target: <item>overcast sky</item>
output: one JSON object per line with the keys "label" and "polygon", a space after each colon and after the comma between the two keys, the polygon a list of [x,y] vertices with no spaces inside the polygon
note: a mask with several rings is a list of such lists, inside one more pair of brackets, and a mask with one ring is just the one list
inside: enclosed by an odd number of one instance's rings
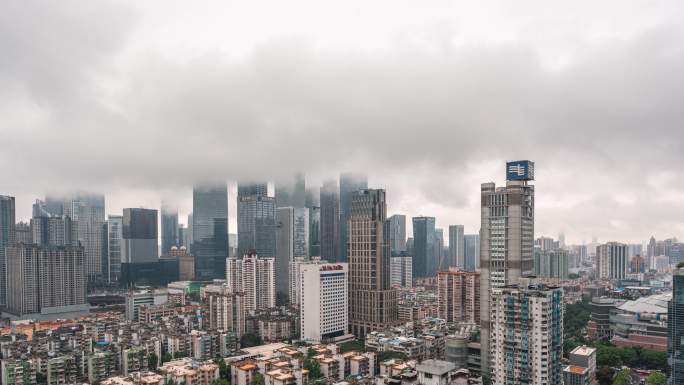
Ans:
{"label": "overcast sky", "polygon": [[[178,202],[183,216],[191,210],[191,183],[202,180],[275,179],[303,169],[314,186],[346,169],[367,172],[371,186],[386,188],[390,213],[436,216],[438,227],[464,223],[467,234],[479,230],[479,190],[481,182],[503,183],[505,160],[530,159],[536,162],[536,236],[565,232],[568,243],[591,239],[641,242],[653,234],[658,238],[684,235],[684,1],[505,1],[301,0],[189,2],[185,1],[8,1],[4,2],[0,14],[0,193],[17,196],[17,218],[29,218],[31,202],[49,191],[88,190],[105,192],[109,213],[120,212],[123,207],[158,207],[161,197]],[[231,195],[231,232],[235,232],[235,194]]]}

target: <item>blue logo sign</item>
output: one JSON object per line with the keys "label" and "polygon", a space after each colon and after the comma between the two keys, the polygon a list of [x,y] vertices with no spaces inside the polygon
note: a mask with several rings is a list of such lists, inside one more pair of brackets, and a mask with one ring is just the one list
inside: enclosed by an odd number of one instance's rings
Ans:
{"label": "blue logo sign", "polygon": [[507,180],[512,181],[519,180],[523,181],[534,180],[534,162],[526,160],[519,161],[507,162],[506,167]]}

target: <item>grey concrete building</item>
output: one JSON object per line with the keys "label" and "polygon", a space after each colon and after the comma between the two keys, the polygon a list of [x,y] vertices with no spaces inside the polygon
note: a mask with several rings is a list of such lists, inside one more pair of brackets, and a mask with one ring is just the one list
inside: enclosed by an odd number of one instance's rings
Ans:
{"label": "grey concrete building", "polygon": [[464,225],[449,225],[449,267],[457,267],[465,270],[465,250],[464,229]]}
{"label": "grey concrete building", "polygon": [[481,184],[481,237],[480,241],[481,279],[481,303],[480,308],[481,318],[482,373],[489,373],[490,354],[490,297],[492,288],[498,288],[517,283],[520,278],[532,275],[534,271],[534,186],[528,183],[533,180],[534,164],[527,161],[507,162],[507,181],[505,187],[497,187],[493,182]]}
{"label": "grey concrete building", "polygon": [[391,216],[388,220],[390,224],[390,251],[392,256],[399,256],[402,252],[406,252],[406,215],[396,214]]}

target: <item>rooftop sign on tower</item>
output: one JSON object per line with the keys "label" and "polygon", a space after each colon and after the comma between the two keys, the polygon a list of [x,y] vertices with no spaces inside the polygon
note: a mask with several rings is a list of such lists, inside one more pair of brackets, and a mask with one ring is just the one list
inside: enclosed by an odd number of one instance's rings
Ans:
{"label": "rooftop sign on tower", "polygon": [[527,160],[522,160],[518,161],[506,162],[506,173],[508,181],[525,181],[534,180],[534,162]]}

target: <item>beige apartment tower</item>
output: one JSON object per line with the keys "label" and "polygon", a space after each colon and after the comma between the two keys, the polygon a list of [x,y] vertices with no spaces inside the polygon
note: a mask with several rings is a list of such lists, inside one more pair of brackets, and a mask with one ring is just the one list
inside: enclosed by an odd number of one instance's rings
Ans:
{"label": "beige apartment tower", "polygon": [[480,324],[480,272],[470,272],[453,269],[448,271],[440,271],[438,274],[438,304],[439,318],[446,320],[446,322]]}

